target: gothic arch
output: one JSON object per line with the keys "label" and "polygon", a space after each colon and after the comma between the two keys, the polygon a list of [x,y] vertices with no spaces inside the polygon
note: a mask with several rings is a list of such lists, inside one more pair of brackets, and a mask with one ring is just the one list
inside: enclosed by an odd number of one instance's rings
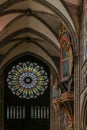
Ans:
{"label": "gothic arch", "polygon": [[[16,1],[9,0],[2,4],[1,3],[0,10],[2,10],[2,14],[0,16],[2,17],[11,16],[8,14],[14,14],[14,15],[13,19],[9,22],[8,26],[4,26],[6,27],[2,29],[2,34],[4,34],[5,35],[1,35],[1,39],[3,39],[1,43],[2,44],[4,45],[3,49],[4,48],[6,44],[10,43],[14,44],[11,49],[7,49],[9,50],[6,52],[4,52],[4,54],[1,60],[0,75],[1,79],[0,80],[1,81],[0,84],[2,86],[0,90],[0,95],[5,96],[2,93],[3,90],[2,87],[4,88],[3,83],[3,75],[4,77],[3,73],[5,68],[10,62],[14,60],[14,58],[18,58],[18,56],[28,52],[29,53],[33,53],[30,55],[34,55],[46,63],[53,71],[53,72],[57,74],[57,79],[59,75],[58,70],[58,63],[55,62],[58,60],[59,60],[59,49],[58,42],[60,41],[56,41],[57,45],[58,46],[54,46],[54,43],[51,41],[54,41],[53,38],[50,40],[46,35],[44,30],[44,34],[43,36],[43,32],[39,33],[38,29],[36,32],[33,28],[32,30],[30,29],[30,27],[28,32],[31,34],[29,38],[29,36],[25,37],[25,32],[24,35],[20,31],[18,36],[20,36],[20,37],[16,37],[16,39],[13,38],[9,35],[11,23],[13,26],[13,23],[17,21],[17,18],[20,20],[21,16],[23,16],[27,15],[29,18],[29,15],[32,15],[33,18],[37,18],[37,19],[42,25],[42,23],[48,28],[45,30],[49,29],[50,33],[51,31],[54,35],[55,37],[55,30],[52,32],[52,31],[49,27],[50,25],[51,24],[46,22],[52,20],[51,17],[54,19],[55,17],[56,24],[55,25],[59,22],[65,26],[69,32],[72,40],[71,39],[71,43],[73,47],[73,52],[76,52],[78,48],[78,41],[76,40],[77,38],[75,27],[71,18],[68,13],[66,9],[62,4],[60,0],[59,1],[59,2],[56,0],[48,0],[42,1],[44,0],[38,0],[38,3],[37,0],[32,0],[32,2],[36,4],[36,2],[38,6],[44,7],[44,10],[40,9],[40,11],[35,13],[35,9],[34,11],[33,8],[28,9],[29,7],[25,9],[20,10],[16,10],[15,7],[21,4],[22,4],[22,2],[26,3],[26,0],[14,0]],[[27,45],[29,48],[29,44],[32,43],[32,47],[37,47],[34,45],[38,45],[37,48],[39,48],[40,52],[42,51],[46,56],[45,58],[43,54],[41,57],[41,54],[37,52],[39,51],[34,52],[34,49],[30,50],[28,50]],[[41,42],[45,43],[47,42],[49,46],[49,42],[50,44],[50,49],[46,50],[47,46],[40,46],[39,43]],[[22,43],[27,44],[25,50],[26,51],[21,51],[20,46],[23,48],[21,45],[23,45]],[[52,47],[56,55],[56,56],[51,54],[53,54],[53,52],[48,53],[46,52],[52,50]],[[65,110],[65,111],[69,117],[70,121],[71,119],[70,114]],[[19,17],[15,18],[16,13],[19,13]],[[4,113],[0,111],[0,115],[3,113],[2,117],[4,117]],[[49,19],[48,18],[50,17],[51,20],[46,20],[45,18]],[[13,33],[16,34],[16,31],[14,30],[13,29]],[[2,99],[2,105],[1,105],[3,108],[3,103],[4,101]],[[41,16],[42,14],[44,17],[45,15],[44,20]],[[38,39],[32,38],[33,36],[37,38]],[[7,29],[8,33],[5,32]],[[14,53],[15,50],[18,52]],[[11,55],[13,52],[14,54],[15,55]],[[11,34],[12,34],[12,28],[11,30]],[[4,110],[2,107],[1,110]],[[18,29],[18,30],[19,31],[21,28]],[[33,31],[31,33],[30,30]],[[5,43],[5,39],[7,43]],[[3,54],[3,50],[2,48],[2,52]],[[2,125],[0,128],[2,129]],[[29,0],[27,0],[28,3]],[[36,39],[37,41],[37,42],[35,41]],[[58,58],[56,58],[57,55]],[[1,98],[4,99],[3,97]],[[2,123],[3,125],[3,120]],[[64,12],[63,10],[64,8]],[[26,27],[25,25],[24,27]],[[12,42],[11,39],[12,38]],[[18,44],[22,44],[20,45]],[[58,4],[55,4],[56,3]],[[27,33],[26,34],[27,36]],[[31,36],[32,34],[32,37]],[[8,37],[9,36],[11,37]],[[7,47],[8,48],[10,47]],[[17,47],[17,50],[16,49]]]}

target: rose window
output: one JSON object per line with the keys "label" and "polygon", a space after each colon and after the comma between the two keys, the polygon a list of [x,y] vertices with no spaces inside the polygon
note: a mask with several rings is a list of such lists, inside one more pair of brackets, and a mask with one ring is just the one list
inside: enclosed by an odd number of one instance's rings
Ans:
{"label": "rose window", "polygon": [[38,97],[38,96],[43,94],[48,87],[49,79],[48,80],[48,75],[44,68],[38,64],[36,63],[32,63],[28,61],[27,62],[23,62],[19,63],[16,65],[14,65],[8,73],[7,81],[9,89],[11,90],[14,95],[16,95],[21,98],[25,98],[27,99],[34,98]]}

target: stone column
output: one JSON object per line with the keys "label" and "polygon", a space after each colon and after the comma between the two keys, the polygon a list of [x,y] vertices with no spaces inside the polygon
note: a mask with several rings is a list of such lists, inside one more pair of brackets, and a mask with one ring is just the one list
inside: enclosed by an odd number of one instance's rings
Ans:
{"label": "stone column", "polygon": [[0,130],[4,130],[4,78],[3,74],[0,74]]}
{"label": "stone column", "polygon": [[[74,130],[80,130],[79,126],[80,120],[80,91],[79,93],[80,89],[80,75],[79,62],[79,54],[78,52],[78,56],[77,54],[74,58]],[[77,51],[79,52],[79,50]]]}
{"label": "stone column", "polygon": [[83,117],[81,117],[82,111],[82,105],[84,98],[83,100],[84,95],[83,97],[84,93],[83,89],[84,90],[86,86],[86,73],[87,75],[86,71],[87,71],[86,67],[87,65],[86,66],[87,60],[87,0],[83,0],[83,4],[82,7],[83,5],[82,9],[84,10],[81,10],[82,14],[80,21],[82,21],[82,23],[80,23],[80,71],[79,69],[80,73],[81,77],[80,75],[80,82],[79,80],[80,86],[79,85],[80,89],[80,109],[79,116],[80,120],[79,125],[80,128],[78,128],[82,130],[83,126],[82,128],[83,123],[81,118]]}
{"label": "stone column", "polygon": [[53,130],[53,112],[52,99],[52,73],[50,76],[50,130]]}
{"label": "stone column", "polygon": [[57,110],[56,111],[54,107],[52,107],[52,114],[51,118],[52,116],[51,122],[52,120],[51,124],[52,122],[50,130],[60,130],[60,113],[59,109]]}

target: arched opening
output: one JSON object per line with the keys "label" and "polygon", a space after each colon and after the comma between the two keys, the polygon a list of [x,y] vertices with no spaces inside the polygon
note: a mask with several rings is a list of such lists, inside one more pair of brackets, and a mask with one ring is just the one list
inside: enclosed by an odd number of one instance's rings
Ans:
{"label": "arched opening", "polygon": [[[55,130],[60,127],[58,123],[57,122],[57,127],[54,128],[54,124],[56,127],[55,120],[53,125],[53,117],[56,121],[56,114],[48,118],[50,116],[49,111],[50,106],[52,106],[52,100],[50,100],[50,92],[52,93],[53,98],[58,98],[60,95],[60,87],[59,89],[57,85],[59,82],[59,70],[60,48],[59,31],[62,25],[69,31],[69,35],[71,39],[68,39],[76,50],[76,46],[75,41],[76,40],[75,31],[74,25],[71,18],[68,13],[61,1],[53,0],[55,1],[45,0],[47,1],[37,0],[30,0],[32,1],[26,0],[17,0],[13,1],[9,0],[11,1],[2,2],[1,7],[2,12],[1,15],[1,20],[6,22],[5,23],[4,25],[3,21],[0,26],[2,32],[0,37],[1,41],[0,48],[0,53],[2,57],[0,61],[0,73],[3,73],[4,67],[11,59],[15,59],[13,57],[20,55],[24,53],[31,53],[35,55],[36,57],[40,57],[44,62],[44,60],[50,64],[50,70],[48,66],[44,66],[45,64],[36,58],[32,59],[30,55],[29,61],[31,63],[35,60],[38,65],[43,67],[47,73],[48,75],[48,80],[49,78],[50,72],[51,70],[55,76],[54,79],[55,84],[54,84],[52,88],[51,87],[52,91],[50,91],[50,87],[48,87],[45,91],[43,89],[41,96],[37,96],[40,93],[36,92],[38,94],[36,95],[30,94],[30,90],[28,93],[26,91],[22,93],[20,88],[13,88],[10,84],[11,77],[7,78],[10,76],[9,72],[12,71],[11,74],[13,74],[14,68],[14,63],[17,71],[17,65],[21,66],[19,62],[22,60],[22,65],[25,64],[29,65],[29,63],[26,63],[26,58],[19,60],[17,56],[17,60],[13,61],[6,67],[5,72],[4,78],[3,79],[1,74],[2,79],[1,86],[3,86],[2,92],[0,89],[0,97],[4,88],[5,95],[3,93],[0,102],[1,103],[0,118],[1,119],[0,130],[15,130],[13,129],[22,130],[40,130],[51,129],[51,125],[53,129],[54,130]],[[62,66],[61,71],[64,70],[61,81],[64,85],[62,90],[65,92],[66,87],[69,82],[70,86],[72,84],[67,80],[69,79],[71,80],[72,73],[71,72],[69,73],[67,69],[69,66],[67,57],[64,58],[67,58],[62,60]],[[24,83],[27,84],[31,84],[32,80],[32,79],[29,74],[27,77],[22,79],[21,77],[19,78],[23,81],[22,85],[24,86],[23,82]],[[5,129],[3,128],[4,126],[3,122],[5,122]],[[5,117],[5,121],[3,121],[3,117]],[[65,33],[61,36],[63,36],[68,33]],[[32,96],[36,97],[33,100]],[[62,52],[64,50],[65,52],[64,48],[62,48]],[[3,114],[3,112],[3,111],[5,107],[5,111]],[[69,91],[70,91],[71,88],[69,86]],[[12,80],[11,84],[14,84]],[[5,96],[5,100],[4,100],[3,96]],[[49,82],[48,83],[47,81],[48,85],[49,86]],[[18,94],[17,90],[19,90]],[[52,114],[52,110],[50,110],[51,112]],[[4,108],[3,107],[2,107],[4,104]],[[66,78],[67,81],[65,81]]]}
{"label": "arched opening", "polygon": [[4,108],[5,112],[4,116],[5,122],[4,120],[5,126],[5,130],[9,130],[9,129],[13,130],[17,129],[15,130],[50,130],[50,83],[49,85],[50,80],[49,75],[50,75],[50,71],[49,67],[40,60],[39,59],[29,55],[25,55],[20,58],[18,58],[9,64],[6,68],[4,72]]}

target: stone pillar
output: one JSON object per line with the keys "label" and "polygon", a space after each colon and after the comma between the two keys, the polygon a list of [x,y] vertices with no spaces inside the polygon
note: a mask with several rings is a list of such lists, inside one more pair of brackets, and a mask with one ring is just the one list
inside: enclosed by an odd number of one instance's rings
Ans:
{"label": "stone pillar", "polygon": [[[80,130],[79,126],[80,120],[80,91],[79,93],[80,89],[80,75],[79,62],[79,55],[76,55],[74,59],[74,130]],[[79,52],[79,50],[77,51]],[[80,53],[78,53],[78,54],[79,54]]]}
{"label": "stone pillar", "polygon": [[4,130],[4,78],[3,74],[1,75],[0,73],[0,130]]}
{"label": "stone pillar", "polygon": [[60,111],[59,110],[55,110],[54,106],[53,108],[52,106],[52,114],[51,118],[52,116],[51,120],[51,124],[52,122],[50,130],[60,130]]}
{"label": "stone pillar", "polygon": [[79,113],[80,117],[79,115],[80,121],[79,126],[80,124],[80,129],[83,130],[82,114],[82,108],[83,102],[84,98],[83,100],[85,93],[84,93],[86,86],[86,81],[87,71],[86,73],[87,69],[86,70],[87,66],[87,0],[83,0],[82,10],[83,9],[82,11],[81,9],[82,15],[80,21],[82,21],[82,23],[80,25],[80,75],[81,75],[80,79],[79,83],[80,81],[80,112]]}
{"label": "stone pillar", "polygon": [[50,130],[53,130],[53,111],[52,98],[52,75],[50,75]]}

